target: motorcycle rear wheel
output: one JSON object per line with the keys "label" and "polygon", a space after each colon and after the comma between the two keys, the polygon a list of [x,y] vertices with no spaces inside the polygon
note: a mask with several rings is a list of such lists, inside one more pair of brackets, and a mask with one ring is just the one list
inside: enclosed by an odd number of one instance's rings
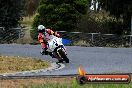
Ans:
{"label": "motorcycle rear wheel", "polygon": [[59,51],[58,49],[58,52],[63,59],[66,63],[69,63],[69,60],[66,55],[65,52],[60,49]]}

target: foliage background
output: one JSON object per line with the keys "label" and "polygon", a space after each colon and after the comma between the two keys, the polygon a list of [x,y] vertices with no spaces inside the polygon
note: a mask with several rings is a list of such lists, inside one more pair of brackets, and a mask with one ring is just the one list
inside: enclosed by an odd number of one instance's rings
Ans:
{"label": "foliage background", "polygon": [[[88,5],[88,0],[41,0],[38,7],[38,13],[34,19],[33,26],[33,30],[31,32],[31,35],[33,39],[35,39],[38,37],[36,36],[37,30],[37,26],[40,24],[42,24],[48,28],[50,28],[55,31],[62,31],[60,30],[67,31],[73,31],[78,30],[77,25],[79,23],[79,19],[80,20],[82,15],[87,13]],[[33,35],[32,34],[34,34],[35,32],[35,36]]]}
{"label": "foliage background", "polygon": [[[0,27],[4,27],[6,29],[4,30],[0,29],[0,37],[1,41],[2,41],[6,39],[6,41],[11,40],[15,37],[15,39],[16,39],[20,38],[18,37],[19,33],[18,30],[12,29],[13,27],[17,27],[23,25],[22,19],[25,21],[23,18],[24,18],[28,19],[29,16],[29,21],[24,23],[28,24],[23,27],[28,27],[32,26],[32,30],[30,32],[31,37],[36,40],[38,35],[37,28],[38,25],[41,24],[45,25],[48,28],[50,28],[55,31],[67,31],[69,32],[74,31],[78,31],[92,33],[92,32],[101,33],[124,35],[125,34],[130,34],[130,26],[131,28],[130,21],[132,13],[132,1],[128,0],[123,1],[119,0],[18,0],[0,0]],[[90,8],[92,5],[94,8],[92,11]],[[30,18],[31,18],[33,19],[31,21]],[[96,5],[98,2],[98,6]]]}

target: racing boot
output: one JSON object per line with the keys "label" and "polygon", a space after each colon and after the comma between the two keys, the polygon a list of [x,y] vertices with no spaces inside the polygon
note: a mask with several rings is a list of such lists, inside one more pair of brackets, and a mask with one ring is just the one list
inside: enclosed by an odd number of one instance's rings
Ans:
{"label": "racing boot", "polygon": [[56,58],[52,52],[48,52],[48,53],[52,58]]}
{"label": "racing boot", "polygon": [[63,63],[63,59],[59,60],[57,63],[56,61],[57,65],[59,63]]}

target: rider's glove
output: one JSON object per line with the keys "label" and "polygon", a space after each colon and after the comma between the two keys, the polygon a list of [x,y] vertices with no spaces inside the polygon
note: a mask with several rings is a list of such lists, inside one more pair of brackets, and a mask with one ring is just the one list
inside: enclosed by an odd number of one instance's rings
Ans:
{"label": "rider's glove", "polygon": [[48,53],[47,48],[43,48],[43,50],[42,48],[40,53],[43,55],[48,55]]}
{"label": "rider's glove", "polygon": [[56,32],[55,31],[53,35],[59,38],[60,36],[61,35]]}

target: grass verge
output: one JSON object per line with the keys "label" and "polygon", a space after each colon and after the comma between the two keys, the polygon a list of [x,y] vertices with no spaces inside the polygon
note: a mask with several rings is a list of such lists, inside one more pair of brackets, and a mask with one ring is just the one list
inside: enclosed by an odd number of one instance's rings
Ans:
{"label": "grass verge", "polygon": [[60,83],[62,82],[58,83],[48,83],[44,84],[34,85],[29,86],[29,87],[34,88],[132,88],[132,83],[128,84],[88,84],[80,85],[75,81],[77,80],[71,80],[70,83],[66,84],[68,83]]}
{"label": "grass verge", "polygon": [[87,47],[91,45],[86,41],[84,40],[78,40],[80,41],[76,41],[72,44],[75,46],[86,46]]}
{"label": "grass verge", "polygon": [[75,78],[69,78],[71,77],[67,78],[69,77],[65,78],[44,78],[28,79],[20,79],[4,80],[0,80],[0,87],[3,88],[132,88],[132,83],[128,84],[88,84],[80,85],[76,82]]}
{"label": "grass verge", "polygon": [[22,71],[27,71],[40,69],[47,68],[49,66],[48,62],[40,60],[41,59],[37,59],[28,57],[21,57],[7,56],[1,56],[0,54],[0,73],[10,73]]}

